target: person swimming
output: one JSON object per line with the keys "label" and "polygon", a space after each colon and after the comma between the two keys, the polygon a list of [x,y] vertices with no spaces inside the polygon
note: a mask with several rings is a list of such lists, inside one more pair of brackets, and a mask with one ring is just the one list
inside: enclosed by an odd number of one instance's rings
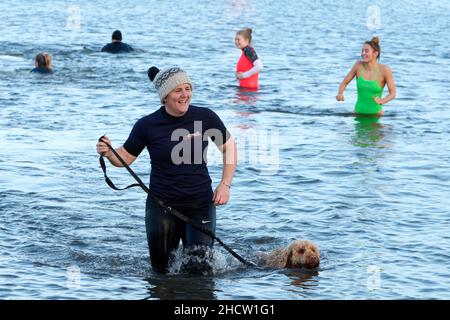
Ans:
{"label": "person swimming", "polygon": [[246,28],[237,32],[235,39],[235,44],[237,48],[242,50],[242,54],[237,64],[236,69],[236,77],[239,81],[240,87],[255,89],[259,88],[259,73],[262,69],[263,65],[257,54],[255,50],[251,45],[252,39],[252,29]]}
{"label": "person swimming", "polygon": [[102,52],[106,52],[115,54],[120,53],[127,53],[135,50],[128,44],[122,42],[122,36],[121,31],[117,30],[113,32],[112,37],[112,42],[104,46],[101,50]]}
{"label": "person swimming", "polygon": [[35,68],[30,71],[33,73],[46,74],[50,74],[53,72],[51,66],[51,56],[47,53],[38,53],[35,58]]}
{"label": "person swimming", "polygon": [[[363,115],[375,115],[379,116],[383,114],[382,106],[396,97],[396,89],[392,73],[392,71],[389,66],[378,63],[378,59],[380,58],[381,50],[378,37],[373,37],[370,41],[366,41],[363,45],[361,52],[361,60],[357,61],[341,83],[336,98],[337,101],[344,101],[344,92],[347,85],[352,81],[355,76],[357,77],[357,90],[358,98],[355,107],[355,113]],[[389,96],[382,98],[384,87],[387,84],[389,91]]]}

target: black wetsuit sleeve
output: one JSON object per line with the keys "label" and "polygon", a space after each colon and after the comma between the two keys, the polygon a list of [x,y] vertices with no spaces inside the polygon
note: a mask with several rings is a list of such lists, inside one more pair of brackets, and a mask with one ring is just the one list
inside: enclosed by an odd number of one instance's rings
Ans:
{"label": "black wetsuit sleeve", "polygon": [[253,64],[258,58],[258,56],[254,48],[249,46],[245,48],[244,49],[244,54]]}
{"label": "black wetsuit sleeve", "polygon": [[140,156],[139,155],[146,146],[147,144],[147,140],[143,133],[144,131],[143,123],[142,121],[138,121],[134,126],[128,138],[123,145],[123,146],[127,152],[136,157]]}
{"label": "black wetsuit sleeve", "polygon": [[223,122],[217,114],[211,110],[209,110],[209,122],[208,129],[206,132],[207,136],[218,146],[221,146],[227,142],[231,135],[227,129]]}

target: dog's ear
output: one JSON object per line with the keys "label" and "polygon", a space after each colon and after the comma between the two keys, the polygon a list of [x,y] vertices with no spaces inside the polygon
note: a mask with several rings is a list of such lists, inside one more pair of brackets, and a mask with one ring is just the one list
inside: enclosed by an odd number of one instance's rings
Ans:
{"label": "dog's ear", "polygon": [[293,256],[292,250],[290,250],[286,249],[283,256],[283,267],[286,268],[292,268],[292,254]]}

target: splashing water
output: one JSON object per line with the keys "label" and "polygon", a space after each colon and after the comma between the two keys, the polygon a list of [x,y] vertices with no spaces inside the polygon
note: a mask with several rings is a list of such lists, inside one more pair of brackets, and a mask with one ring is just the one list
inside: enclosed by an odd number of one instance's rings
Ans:
{"label": "splashing water", "polygon": [[172,253],[172,257],[168,268],[169,274],[198,273],[205,275],[216,275],[231,271],[239,267],[240,263],[226,252],[221,251],[220,249],[201,246],[193,246],[189,248],[184,248],[180,247]]}

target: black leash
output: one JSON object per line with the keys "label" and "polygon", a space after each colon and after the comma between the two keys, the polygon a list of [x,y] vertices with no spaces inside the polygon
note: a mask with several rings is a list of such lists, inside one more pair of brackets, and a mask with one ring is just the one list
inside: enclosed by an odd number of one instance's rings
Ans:
{"label": "black leash", "polygon": [[238,260],[242,263],[248,266],[255,266],[255,264],[246,260],[234,251],[229,247],[219,238],[210,230],[196,223],[189,218],[178,211],[164,204],[164,202],[155,197],[151,190],[149,189],[127,164],[114,149],[111,145],[106,142],[102,140],[103,136],[99,138],[99,142],[105,143],[117,158],[120,162],[137,182],[128,186],[124,188],[119,188],[115,186],[106,173],[106,165],[102,155],[99,158],[100,165],[104,173],[104,177],[106,182],[112,189],[117,190],[125,190],[132,187],[140,187],[154,200],[164,209],[165,213],[170,213],[185,222],[188,223],[198,230],[204,233],[209,236],[216,241],[221,245],[231,254]]}

